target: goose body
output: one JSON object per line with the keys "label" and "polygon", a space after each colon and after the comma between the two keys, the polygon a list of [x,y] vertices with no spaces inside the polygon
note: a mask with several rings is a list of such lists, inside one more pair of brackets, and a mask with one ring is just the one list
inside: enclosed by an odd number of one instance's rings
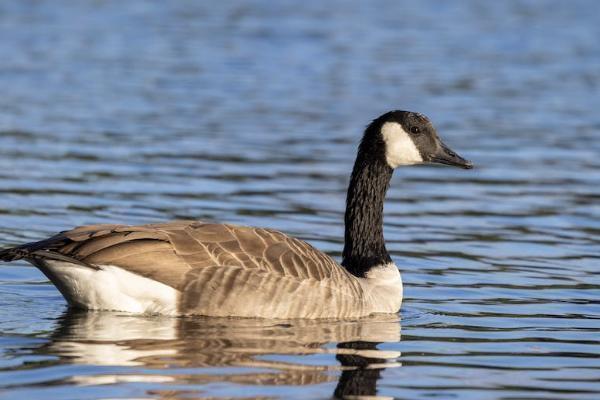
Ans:
{"label": "goose body", "polygon": [[[33,263],[42,270],[72,305],[79,308],[116,310],[143,313],[280,318],[290,318],[300,315],[306,318],[334,318],[355,317],[378,312],[396,312],[400,306],[402,287],[398,270],[393,264],[364,278],[355,277],[331,258],[303,241],[272,230],[224,224],[215,224],[190,221],[178,221],[169,223],[139,226],[109,225],[86,226],[62,233],[42,243],[44,251],[50,251],[79,260],[83,265],[47,258],[34,259]],[[387,302],[379,302],[373,294],[384,288],[395,294]],[[395,274],[395,279],[380,279],[386,274]]]}
{"label": "goose body", "polygon": [[429,121],[420,114],[403,111],[394,111],[382,115],[368,126],[361,142],[349,185],[345,221],[345,244],[342,264],[303,241],[274,230],[234,225],[191,221],[178,221],[138,226],[114,225],[93,225],[62,232],[48,239],[0,251],[0,260],[7,261],[25,259],[40,269],[60,291],[70,305],[75,308],[175,315],[201,315],[223,317],[301,318],[355,318],[377,313],[395,313],[400,309],[402,298],[402,282],[399,271],[387,252],[383,238],[383,202],[394,168],[401,165],[435,162],[470,168],[470,164],[443,145]]}

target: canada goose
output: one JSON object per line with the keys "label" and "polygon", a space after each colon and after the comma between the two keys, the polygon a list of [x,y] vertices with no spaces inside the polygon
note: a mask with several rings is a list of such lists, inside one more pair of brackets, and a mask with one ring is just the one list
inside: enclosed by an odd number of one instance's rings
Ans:
{"label": "canada goose", "polygon": [[442,143],[430,121],[422,114],[405,111],[390,111],[371,122],[364,132],[349,183],[345,216],[345,241],[342,265],[305,242],[270,229],[191,221],[178,221],[138,226],[104,224],[85,226],[62,232],[48,239],[0,251],[0,261],[24,259],[39,268],[59,290],[71,306],[76,308],[176,315],[201,315],[221,317],[305,318],[354,318],[376,313],[397,313],[402,302],[402,283],[399,271],[386,249],[383,234],[383,202],[394,168],[403,165],[437,163],[472,169],[472,164],[455,153]]}

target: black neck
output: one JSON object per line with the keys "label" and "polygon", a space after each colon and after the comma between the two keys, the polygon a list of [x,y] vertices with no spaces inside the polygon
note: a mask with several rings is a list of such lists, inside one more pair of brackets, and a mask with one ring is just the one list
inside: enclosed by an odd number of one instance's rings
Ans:
{"label": "black neck", "polygon": [[361,143],[351,177],[347,196],[345,218],[345,241],[342,265],[351,273],[356,276],[363,277],[374,266],[391,262],[390,254],[386,250],[383,233],[383,209],[385,196],[394,170],[385,162],[385,147],[381,140],[375,137],[366,135]]}

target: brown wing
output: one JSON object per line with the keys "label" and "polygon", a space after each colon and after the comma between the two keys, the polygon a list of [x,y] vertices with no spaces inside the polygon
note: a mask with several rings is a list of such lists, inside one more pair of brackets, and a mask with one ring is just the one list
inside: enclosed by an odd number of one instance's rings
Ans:
{"label": "brown wing", "polygon": [[[277,275],[298,281],[311,280],[315,281],[344,279],[346,272],[330,257],[315,249],[307,243],[273,230],[232,225],[185,221],[176,221],[166,223],[137,226],[113,225],[95,225],[79,227],[59,234],[47,240],[18,247],[21,253],[36,251],[50,252],[92,265],[114,265],[179,289],[185,287],[186,275],[194,269],[198,274],[203,268],[234,267],[244,270],[254,270],[260,274]],[[19,254],[26,259],[28,254]]]}

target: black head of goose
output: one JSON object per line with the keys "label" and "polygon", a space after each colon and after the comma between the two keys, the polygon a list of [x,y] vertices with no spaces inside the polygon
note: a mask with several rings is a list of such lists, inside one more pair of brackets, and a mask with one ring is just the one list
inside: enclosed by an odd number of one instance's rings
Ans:
{"label": "black head of goose", "polygon": [[345,242],[342,265],[303,241],[269,229],[193,221],[178,221],[138,226],[104,224],[85,226],[62,232],[48,239],[0,251],[0,261],[25,259],[40,269],[56,286],[71,306],[76,308],[176,315],[200,315],[224,317],[299,318],[354,318],[376,313],[394,313],[399,310],[402,299],[402,283],[399,272],[386,249],[383,236],[383,202],[394,169],[399,166],[426,163],[437,163],[472,168],[471,163],[463,159],[442,143],[430,121],[421,114],[404,111],[391,111],[377,118],[367,127],[359,147],[348,190],[345,218]]}

